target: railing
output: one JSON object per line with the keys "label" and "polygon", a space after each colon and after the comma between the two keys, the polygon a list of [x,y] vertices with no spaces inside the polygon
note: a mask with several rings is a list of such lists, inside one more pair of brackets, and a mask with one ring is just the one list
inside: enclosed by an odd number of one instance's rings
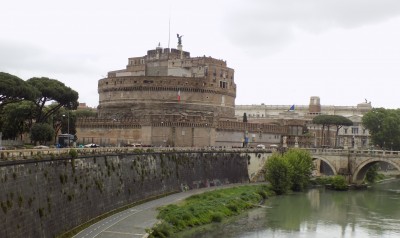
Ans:
{"label": "railing", "polygon": [[367,150],[347,149],[336,149],[316,148],[302,148],[304,149],[315,155],[317,154],[330,155],[337,155],[342,154],[340,155],[347,154],[353,154],[369,156],[386,156],[399,157],[400,159],[400,151],[377,150]]}
{"label": "railing", "polygon": [[[149,153],[272,153],[272,150],[256,148],[234,148],[212,147],[100,147],[96,148],[60,148],[38,149],[30,149],[4,150],[0,151],[0,161],[6,161],[30,159],[40,159],[44,157],[49,158],[57,158],[61,157],[65,158],[69,158],[69,150],[74,149],[77,151],[79,156],[104,155],[116,154]],[[354,154],[364,156],[396,157],[400,158],[400,151],[374,150],[334,149],[316,148],[301,148],[308,151],[313,155],[343,155]]]}
{"label": "railing", "polygon": [[29,149],[7,150],[0,151],[0,165],[2,161],[10,161],[30,159],[40,160],[44,158],[70,158],[69,151],[73,149],[77,151],[79,156],[84,157],[89,157],[93,155],[107,155],[124,154],[147,153],[257,153],[271,153],[272,151],[256,148],[227,148],[205,147],[200,148],[198,147],[97,147],[99,148],[60,148],[38,149]]}

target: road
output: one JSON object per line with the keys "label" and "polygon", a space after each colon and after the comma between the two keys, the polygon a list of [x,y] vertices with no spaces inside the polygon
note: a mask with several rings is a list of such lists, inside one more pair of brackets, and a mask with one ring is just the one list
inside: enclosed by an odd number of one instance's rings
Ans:
{"label": "road", "polygon": [[147,237],[146,229],[153,227],[158,221],[156,217],[158,214],[157,208],[166,205],[176,203],[192,195],[202,193],[206,191],[243,185],[248,185],[246,184],[231,184],[222,186],[197,189],[187,191],[174,194],[144,203],[115,214],[96,223],[74,236],[76,238],[106,238]]}

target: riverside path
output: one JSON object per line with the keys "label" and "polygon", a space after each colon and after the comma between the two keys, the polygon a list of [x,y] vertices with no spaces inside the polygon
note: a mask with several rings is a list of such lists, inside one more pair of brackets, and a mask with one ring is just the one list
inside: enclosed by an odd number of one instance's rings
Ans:
{"label": "riverside path", "polygon": [[231,184],[227,185],[195,189],[174,194],[154,200],[136,206],[110,216],[98,222],[83,230],[74,236],[76,238],[108,238],[147,237],[146,229],[153,227],[158,221],[156,217],[158,214],[157,208],[166,205],[176,203],[190,196],[212,190],[245,185],[254,185],[255,183],[250,184]]}

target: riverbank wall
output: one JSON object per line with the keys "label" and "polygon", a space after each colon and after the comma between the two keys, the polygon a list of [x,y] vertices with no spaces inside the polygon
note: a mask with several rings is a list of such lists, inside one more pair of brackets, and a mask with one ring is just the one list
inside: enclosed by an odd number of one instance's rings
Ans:
{"label": "riverbank wall", "polygon": [[56,158],[27,159],[23,161],[7,161],[6,165],[0,163],[0,237],[54,237],[70,230],[103,214],[118,208],[153,197],[184,190],[233,183],[247,183],[249,179],[248,165],[252,156],[245,153],[211,152],[192,153],[188,152],[159,152],[155,153],[92,155],[80,155],[74,158]]}

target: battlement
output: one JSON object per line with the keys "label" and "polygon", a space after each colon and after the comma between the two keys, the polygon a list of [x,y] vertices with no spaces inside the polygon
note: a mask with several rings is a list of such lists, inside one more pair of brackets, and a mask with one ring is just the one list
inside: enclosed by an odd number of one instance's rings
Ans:
{"label": "battlement", "polygon": [[267,124],[261,123],[250,123],[246,122],[230,121],[219,121],[217,127],[218,130],[228,130],[250,132],[262,133],[281,134],[287,134],[288,129],[285,127],[278,125]]}
{"label": "battlement", "polygon": [[110,78],[130,76],[165,76],[188,77],[206,77],[210,80],[217,82],[217,80],[221,80],[225,81],[234,79],[234,70],[228,67],[226,61],[218,59],[215,59],[209,56],[195,57],[190,57],[190,53],[182,50],[157,47],[156,49],[147,51],[147,55],[138,57],[132,57],[128,59],[128,63],[125,69],[112,71],[108,72],[108,77]]}

